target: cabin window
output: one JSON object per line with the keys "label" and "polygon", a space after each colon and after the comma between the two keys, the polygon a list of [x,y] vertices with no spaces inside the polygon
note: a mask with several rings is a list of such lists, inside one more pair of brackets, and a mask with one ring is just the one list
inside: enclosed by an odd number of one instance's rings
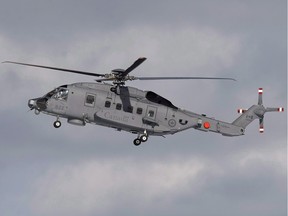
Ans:
{"label": "cabin window", "polygon": [[137,108],[136,113],[140,115],[142,114],[143,110],[142,108]]}
{"label": "cabin window", "polygon": [[127,112],[132,113],[133,111],[133,106],[129,105],[128,107],[127,105]]}
{"label": "cabin window", "polygon": [[105,107],[108,108],[111,106],[111,102],[109,101],[105,101]]}
{"label": "cabin window", "polygon": [[118,103],[117,102],[116,107],[117,110],[121,110],[122,106],[122,104]]}
{"label": "cabin window", "polygon": [[86,95],[85,105],[87,106],[94,107],[95,103],[95,95],[89,94]]}
{"label": "cabin window", "polygon": [[86,99],[86,103],[89,104],[93,104],[94,102],[94,96],[90,95],[87,95]]}
{"label": "cabin window", "polygon": [[154,117],[154,111],[153,110],[149,110],[148,113],[148,117]]}

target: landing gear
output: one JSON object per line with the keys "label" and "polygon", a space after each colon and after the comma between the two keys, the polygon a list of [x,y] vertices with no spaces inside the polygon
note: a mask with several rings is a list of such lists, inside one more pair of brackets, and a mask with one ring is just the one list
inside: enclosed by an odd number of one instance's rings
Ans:
{"label": "landing gear", "polygon": [[148,139],[148,135],[146,131],[145,129],[144,134],[141,135],[141,134],[138,135],[138,139],[137,137],[133,142],[135,146],[139,146],[142,142],[146,142]]}
{"label": "landing gear", "polygon": [[53,124],[54,127],[57,128],[61,127],[61,123],[58,117],[57,119]]}

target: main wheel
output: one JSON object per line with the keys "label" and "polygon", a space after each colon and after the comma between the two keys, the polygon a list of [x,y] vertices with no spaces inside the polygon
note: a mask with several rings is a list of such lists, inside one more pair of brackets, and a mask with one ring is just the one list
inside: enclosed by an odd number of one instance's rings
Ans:
{"label": "main wheel", "polygon": [[55,128],[59,128],[61,126],[61,122],[57,120],[58,121],[55,121],[53,125]]}
{"label": "main wheel", "polygon": [[148,140],[148,136],[146,135],[142,135],[140,138],[142,142],[146,142]]}
{"label": "main wheel", "polygon": [[136,138],[133,142],[135,146],[139,146],[141,144],[141,140],[137,138],[137,140]]}

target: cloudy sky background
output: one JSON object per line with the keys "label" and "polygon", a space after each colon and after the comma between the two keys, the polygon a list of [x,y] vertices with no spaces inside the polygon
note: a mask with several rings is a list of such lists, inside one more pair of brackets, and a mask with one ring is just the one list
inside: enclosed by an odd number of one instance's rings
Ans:
{"label": "cloudy sky background", "polygon": [[[254,122],[247,128],[245,136],[233,138],[224,137],[218,134],[190,130],[164,138],[151,136],[148,142],[138,147],[132,144],[135,135],[96,126],[76,127],[63,122],[62,128],[55,130],[52,125],[55,118],[41,114],[36,117],[33,112],[28,112],[27,102],[29,98],[41,96],[59,85],[83,81],[93,81],[92,78],[6,64],[1,64],[0,91],[1,104],[0,109],[0,213],[7,216],[104,215],[217,215],[225,216],[286,215],[287,188],[286,184],[287,174],[287,112],[267,114],[265,118],[265,134],[258,134],[258,122]],[[224,76],[236,78],[238,82],[200,81],[155,81],[126,83],[141,89],[152,90],[169,99],[179,107],[231,122],[238,116],[237,108],[248,108],[257,102],[257,87],[264,87],[264,106],[283,106],[287,109],[287,70],[286,66],[287,6],[284,0],[225,1],[221,0],[142,1],[132,0],[114,1],[22,0],[0,0],[0,61],[10,60],[105,73],[115,68],[126,68],[139,57],[144,56],[149,59],[132,73],[136,76]]]}

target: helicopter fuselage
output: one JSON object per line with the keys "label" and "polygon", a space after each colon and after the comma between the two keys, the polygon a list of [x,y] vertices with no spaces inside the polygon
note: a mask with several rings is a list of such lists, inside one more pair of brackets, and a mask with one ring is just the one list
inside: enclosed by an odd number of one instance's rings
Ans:
{"label": "helicopter fuselage", "polygon": [[[201,115],[181,109],[173,105],[170,101],[151,91],[144,91],[133,87],[123,86],[118,86],[115,91],[111,91],[112,85],[104,83],[73,83],[75,84],[65,85],[59,87],[40,98],[29,100],[28,105],[31,108],[35,108],[35,111],[40,111],[46,114],[57,116],[57,122],[59,118],[66,118],[69,123],[82,126],[89,123],[114,128],[119,131],[122,130],[140,135],[152,136],[161,136],[169,134],[173,134],[191,128],[207,132],[210,131],[218,133],[228,136],[236,136],[244,134],[244,129],[238,126]],[[57,124],[53,126],[58,127]]]}

